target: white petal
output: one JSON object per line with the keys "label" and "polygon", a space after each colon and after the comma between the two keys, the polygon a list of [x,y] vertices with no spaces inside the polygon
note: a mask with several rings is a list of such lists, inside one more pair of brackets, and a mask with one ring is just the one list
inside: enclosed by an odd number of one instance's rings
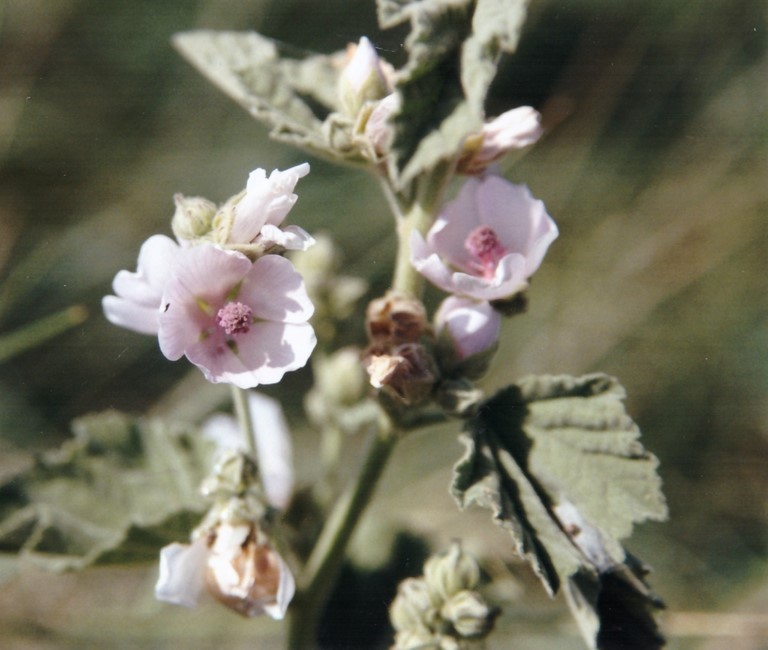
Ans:
{"label": "white petal", "polygon": [[238,298],[252,309],[256,318],[289,323],[304,323],[314,314],[314,307],[307,293],[303,278],[288,259],[275,255],[266,255],[256,260],[244,278]]}
{"label": "white petal", "polygon": [[280,579],[275,603],[264,607],[265,613],[273,619],[278,620],[282,620],[295,593],[295,580],[287,564],[283,561],[282,557],[278,556],[280,568]]}
{"label": "white petal", "polygon": [[105,316],[111,323],[144,334],[158,334],[158,309],[154,307],[146,307],[115,296],[103,296],[102,305]]}
{"label": "white petal", "polygon": [[291,440],[290,433],[280,403],[276,400],[256,392],[250,390],[248,399],[252,422],[254,426],[255,442],[258,455],[259,470],[268,501],[274,507],[283,509],[287,506],[293,491],[294,478]]}
{"label": "white petal", "polygon": [[208,550],[205,539],[201,538],[189,545],[185,544],[174,543],[161,549],[160,558],[160,575],[155,587],[155,597],[159,600],[187,607],[196,607],[200,594],[204,588],[206,565]]}
{"label": "white petal", "polygon": [[246,447],[242,434],[236,420],[232,417],[221,413],[217,413],[206,419],[201,426],[201,435],[205,438],[215,443],[220,450],[239,450],[244,451]]}
{"label": "white petal", "polygon": [[306,250],[315,243],[315,239],[300,227],[293,225],[288,226],[282,229],[276,226],[269,224],[265,224],[261,230],[261,241],[277,245],[287,250]]}

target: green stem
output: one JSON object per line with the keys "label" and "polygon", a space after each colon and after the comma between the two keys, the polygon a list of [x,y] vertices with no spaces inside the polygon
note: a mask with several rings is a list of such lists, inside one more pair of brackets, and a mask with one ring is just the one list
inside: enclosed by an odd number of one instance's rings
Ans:
{"label": "green stem", "polygon": [[[292,603],[288,643],[289,649],[296,650],[314,647],[316,642],[317,623],[343,562],[346,548],[363,513],[373,495],[396,443],[398,436],[390,416],[383,416],[380,426],[370,445],[356,481],[344,492],[332,511],[312,551],[298,582],[297,592]],[[447,182],[452,173],[452,165],[439,165],[428,177],[417,180],[412,200],[407,201],[407,208],[403,210],[404,198],[395,194],[386,183],[384,189],[394,213],[397,225],[398,245],[392,289],[420,297],[423,291],[423,279],[412,266],[410,260],[410,240],[412,232],[417,231],[423,235],[432,223]]]}
{"label": "green stem", "polygon": [[344,559],[344,552],[362,514],[369,503],[397,440],[395,432],[386,426],[376,434],[371,443],[357,481],[342,494],[322,531],[308,560],[299,582],[299,591],[291,606],[292,612],[288,647],[295,650],[314,647],[317,622]]}
{"label": "green stem", "polygon": [[84,322],[88,315],[87,310],[82,306],[76,305],[42,318],[11,333],[0,337],[0,364],[15,356],[42,344],[69,329]]}
{"label": "green stem", "polygon": [[255,432],[248,402],[248,392],[233,385],[231,385],[232,398],[236,416],[242,432],[245,438],[246,448],[253,461],[257,463],[258,459],[255,441]]}
{"label": "green stem", "polygon": [[398,247],[392,289],[409,293],[420,298],[423,291],[424,279],[413,267],[410,260],[411,252],[410,237],[415,230],[424,236],[433,223],[447,184],[453,172],[453,164],[445,163],[436,167],[431,174],[416,181],[415,196],[409,206],[397,219]]}

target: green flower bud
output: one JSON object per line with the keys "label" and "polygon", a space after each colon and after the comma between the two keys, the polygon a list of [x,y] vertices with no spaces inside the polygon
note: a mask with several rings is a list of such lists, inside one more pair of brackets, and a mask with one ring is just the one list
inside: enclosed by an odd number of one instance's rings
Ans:
{"label": "green flower bud", "polygon": [[349,116],[354,118],[366,101],[374,101],[382,98],[390,93],[390,86],[385,74],[383,67],[374,47],[366,37],[362,37],[357,46],[351,45],[348,50],[349,54],[349,61],[342,71],[339,77],[339,98],[342,109]]}
{"label": "green flower bud", "polygon": [[257,485],[256,475],[257,471],[256,466],[253,461],[240,451],[228,450],[223,452],[216,463],[210,476],[205,479],[201,487],[201,492],[205,496],[217,499],[243,495],[250,488]]}
{"label": "green flower bud", "polygon": [[483,637],[489,633],[493,627],[498,612],[497,608],[489,606],[478,592],[468,590],[459,592],[446,602],[441,609],[441,617],[449,622],[460,637],[469,638]]}
{"label": "green flower bud", "polygon": [[434,555],[427,560],[424,569],[424,576],[434,603],[440,604],[448,600],[461,591],[475,589],[479,583],[480,573],[479,567],[475,559],[463,551],[459,542],[455,540],[447,551],[438,555]]}
{"label": "green flower bud", "polygon": [[426,583],[422,578],[409,578],[400,583],[397,595],[390,607],[390,619],[396,631],[414,631],[429,632],[437,620],[438,614],[432,603]]}
{"label": "green flower bud", "polygon": [[174,235],[180,240],[192,240],[203,237],[210,232],[213,219],[217,209],[214,203],[202,197],[186,197],[178,192],[173,198],[176,208],[171,224]]}
{"label": "green flower bud", "polygon": [[319,358],[315,368],[317,385],[321,390],[325,398],[335,404],[348,405],[357,402],[364,396],[367,384],[365,372],[362,367],[359,349],[348,347],[339,350],[325,358]]}

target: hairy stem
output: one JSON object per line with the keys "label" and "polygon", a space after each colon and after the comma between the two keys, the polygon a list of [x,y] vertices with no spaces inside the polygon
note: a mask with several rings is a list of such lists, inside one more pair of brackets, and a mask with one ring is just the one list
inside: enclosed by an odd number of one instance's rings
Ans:
{"label": "hairy stem", "polygon": [[372,440],[356,482],[345,491],[337,502],[308,560],[299,582],[299,590],[291,606],[292,612],[288,647],[294,650],[314,647],[317,623],[325,602],[334,584],[344,558],[344,553],[359,520],[369,502],[394,447],[397,437],[388,426],[376,434]]}
{"label": "hairy stem", "polygon": [[245,440],[246,448],[253,461],[257,463],[258,459],[255,441],[255,433],[248,402],[248,394],[246,390],[231,385],[232,398],[236,416],[241,430]]}
{"label": "hairy stem", "polygon": [[[292,650],[315,647],[317,623],[342,565],[346,548],[363,513],[374,493],[398,438],[397,432],[390,417],[383,414],[376,434],[373,438],[356,479],[342,495],[333,508],[298,581],[298,589],[291,606],[291,616],[288,645]],[[423,279],[412,266],[410,260],[410,241],[412,232],[417,231],[423,235],[434,221],[436,210],[452,171],[452,165],[440,165],[428,176],[417,181],[412,201],[396,195],[387,183],[384,189],[394,213],[397,226],[398,246],[392,285],[392,289],[420,297],[423,291]]]}

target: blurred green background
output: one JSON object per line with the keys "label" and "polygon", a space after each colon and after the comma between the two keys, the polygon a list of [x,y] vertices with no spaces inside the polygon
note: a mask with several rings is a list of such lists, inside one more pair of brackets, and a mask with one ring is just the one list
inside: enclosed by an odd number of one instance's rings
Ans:
{"label": "blurred green background", "polygon": [[[506,323],[501,356],[483,385],[491,391],[526,373],[605,371],[618,376],[629,392],[628,409],[644,431],[643,443],[659,456],[671,514],[669,523],[641,525],[627,547],[654,567],[653,585],[669,604],[663,620],[672,648],[768,649],[768,349],[768,64],[766,4],[761,0],[720,0],[627,2],[534,0],[517,55],[503,62],[488,105],[489,116],[526,103],[542,111],[548,134],[530,153],[505,170],[511,180],[527,183],[557,221],[562,232],[532,284],[530,313]],[[186,394],[218,399],[197,373],[162,358],[155,340],[112,327],[101,316],[100,302],[117,270],[134,268],[139,244],[154,232],[168,233],[174,191],[222,201],[241,189],[252,168],[284,168],[307,159],[304,154],[269,142],[265,129],[193,71],[169,46],[172,33],[193,28],[252,29],[303,48],[331,53],[366,33],[394,63],[402,60],[403,32],[379,33],[372,2],[269,0],[5,0],[0,12],[0,334],[71,305],[85,305],[90,315],[84,324],[0,366],[0,473],[28,463],[29,453],[65,440],[72,417],[110,407],[136,412],[172,410],[171,389],[184,379]],[[0,590],[0,646],[13,648],[162,647],[277,647],[282,627],[269,621],[246,621],[213,607],[191,612],[153,602],[154,567],[96,569],[75,575],[48,575],[29,567]],[[511,575],[502,596],[511,600],[490,647],[532,650],[581,647],[562,599],[549,603],[527,568],[514,565],[508,538],[492,526],[485,512],[459,516],[447,492],[451,466],[462,452],[450,427],[418,434],[401,443],[367,519],[368,535],[401,525],[439,546],[454,536]],[[301,181],[291,220],[311,231],[332,231],[345,255],[344,273],[368,276],[375,291],[385,288],[394,251],[390,217],[373,181],[365,175],[311,160],[312,173]],[[289,418],[296,429],[299,473],[311,480],[318,442],[303,428],[300,402],[308,377],[299,372],[271,394],[288,396]],[[365,548],[365,529],[356,546]]]}

